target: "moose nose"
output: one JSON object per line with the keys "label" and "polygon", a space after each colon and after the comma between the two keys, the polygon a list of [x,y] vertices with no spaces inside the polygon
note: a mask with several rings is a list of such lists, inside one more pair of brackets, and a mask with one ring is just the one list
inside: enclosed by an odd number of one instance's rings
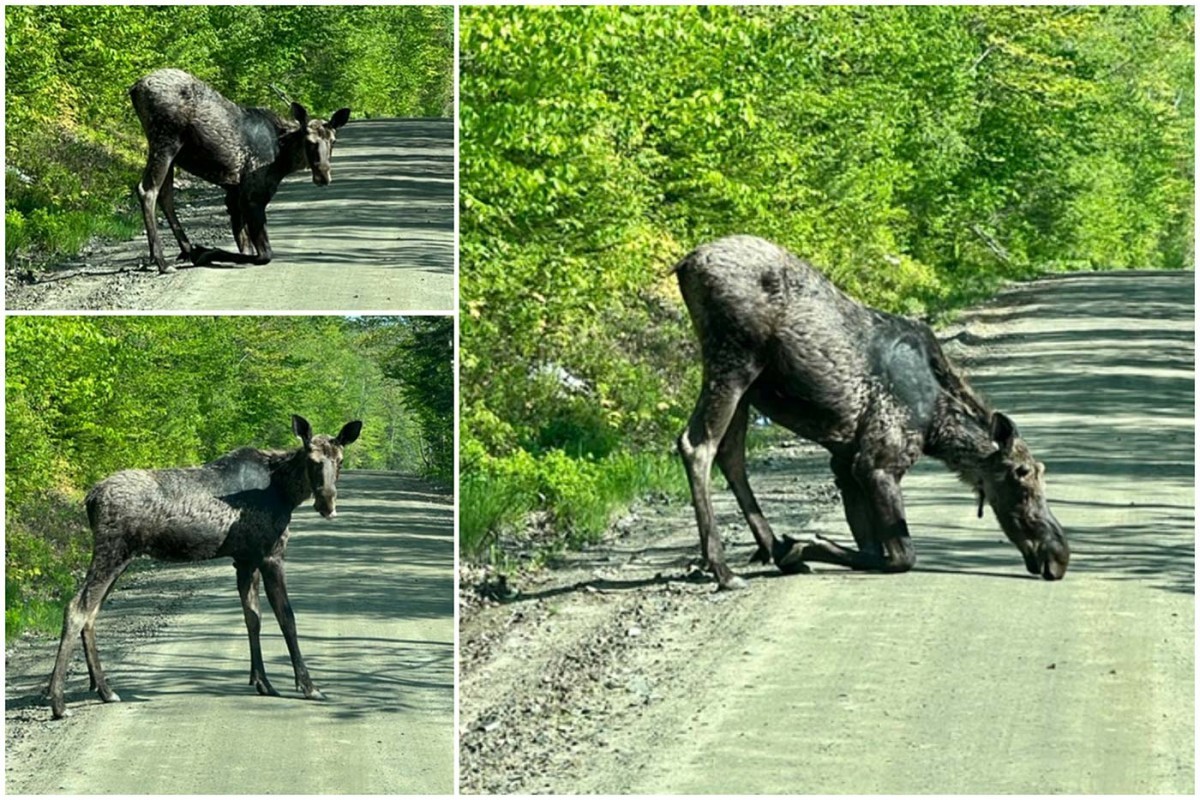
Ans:
{"label": "moose nose", "polygon": [[1070,558],[1070,549],[1062,527],[1053,514],[1048,514],[1050,529],[1038,548],[1038,554],[1040,562],[1040,573],[1043,578],[1050,581],[1062,579],[1067,570]]}
{"label": "moose nose", "polygon": [[325,186],[331,183],[331,175],[329,171],[318,171],[314,170],[313,175],[313,182],[317,185]]}

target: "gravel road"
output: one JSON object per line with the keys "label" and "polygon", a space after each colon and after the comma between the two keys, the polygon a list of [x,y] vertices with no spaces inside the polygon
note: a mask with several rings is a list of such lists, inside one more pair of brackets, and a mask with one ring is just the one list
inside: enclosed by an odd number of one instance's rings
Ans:
{"label": "gravel road", "polygon": [[328,697],[327,702],[306,702],[294,688],[286,646],[264,599],[263,650],[268,675],[283,697],[259,697],[247,683],[249,654],[233,568],[223,560],[196,565],[155,565],[124,578],[98,618],[98,640],[108,677],[125,702],[105,705],[87,687],[87,674],[78,648],[66,691],[70,718],[53,723],[42,694],[53,663],[55,641],[26,641],[6,651],[6,793],[217,794],[450,793],[453,786],[453,510],[450,496],[418,480],[386,472],[348,471],[341,476],[337,520],[323,520],[307,504],[294,516],[288,556],[288,581],[302,649],[315,683]]}
{"label": "gravel road", "polygon": [[[452,310],[454,306],[454,188],[453,121],[446,119],[380,119],[352,121],[340,132],[333,158],[333,183],[316,187],[306,171],[288,177],[268,207],[268,229],[275,258],[267,266],[249,267],[180,265],[179,272],[161,277],[149,264],[148,250],[143,233],[130,242],[95,246],[62,267],[19,282],[7,275],[6,304],[7,309],[97,310],[114,309],[271,311],[282,310],[365,311]],[[194,179],[178,204],[181,221],[192,242],[229,250],[235,249],[225,213],[222,191]],[[178,250],[160,212],[160,231],[169,258]],[[181,171],[177,182],[190,183]]]}
{"label": "gravel road", "polygon": [[[1052,584],[1030,576],[991,516],[976,520],[972,493],[938,463],[926,459],[905,480],[907,506],[919,560],[914,572],[893,576],[857,574],[818,564],[811,575],[786,577],[755,567],[745,592],[718,593],[686,572],[699,547],[690,507],[681,504],[640,506],[603,544],[520,582],[517,600],[472,611],[461,621],[460,754],[463,792],[742,793],[1183,793],[1194,791],[1194,275],[1190,272],[1114,272],[1053,278],[1015,287],[964,317],[948,348],[997,407],[1011,414],[1046,469],[1051,504],[1070,537],[1073,554],[1066,580]],[[751,480],[778,533],[816,532],[849,541],[822,452],[806,444],[761,453],[751,466]],[[755,547],[729,491],[720,491],[718,517],[732,563],[745,563]]]}

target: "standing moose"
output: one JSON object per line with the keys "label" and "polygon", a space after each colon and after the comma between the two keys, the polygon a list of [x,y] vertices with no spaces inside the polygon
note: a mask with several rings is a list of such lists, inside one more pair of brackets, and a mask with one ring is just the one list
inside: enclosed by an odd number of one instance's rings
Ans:
{"label": "standing moose", "polygon": [[[290,104],[295,123],[285,121],[268,109],[241,107],[189,74],[178,69],[161,69],[141,78],[130,90],[130,98],[147,137],[149,153],[142,179],[137,186],[152,258],[162,274],[175,271],[164,257],[157,230],[156,205],[159,201],[181,249],[179,257],[199,266],[219,261],[241,264],[266,264],[273,258],[266,229],[265,209],[285,176],[310,167],[314,184],[324,186],[331,182],[330,158],[338,129],[349,121],[350,108],[341,108],[327,121],[309,118],[307,110],[297,102]],[[191,244],[175,214],[173,184],[176,166],[225,189],[225,201],[238,254]]]}
{"label": "standing moose", "polygon": [[325,699],[312,683],[299,649],[294,618],[284,579],[284,560],[292,511],[312,496],[316,510],[329,520],[335,517],[336,486],[345,447],[359,438],[362,422],[348,422],[337,436],[313,435],[309,422],[293,415],[291,427],[303,446],[293,451],[270,451],[244,447],[197,468],[119,471],[100,482],[85,497],[88,520],[94,536],[93,558],[83,584],[66,608],[60,644],[48,691],[54,719],[65,716],[64,683],[76,636],[81,636],[92,687],[105,703],[121,699],[106,683],[96,646],[95,621],[102,604],[118,578],[136,556],[145,555],[164,561],[188,562],[224,557],[232,557],[249,637],[251,659],[250,682],[261,695],[279,695],[266,678],[259,640],[260,624],[258,589],[260,576],[286,642],[294,669],[296,686],[307,699]]}
{"label": "standing moose", "polygon": [[[1008,538],[1021,551],[1028,571],[1052,581],[1065,575],[1070,551],[1062,528],[1046,504],[1043,464],[1035,460],[1010,418],[990,409],[950,364],[928,325],[865,307],[841,292],[814,268],[771,242],[748,236],[733,236],[696,248],[674,268],[700,344],[703,364],[702,390],[693,414],[677,442],[691,486],[703,557],[723,589],[742,588],[746,583],[728,568],[715,523],[710,491],[711,465],[715,459],[731,487],[759,546],[752,561],[775,564],[782,572],[803,572],[806,561],[822,561],[861,570],[906,571],[915,563],[899,482],[923,453],[942,460],[976,491],[981,517],[985,501],[990,504]],[[751,405],[771,420],[826,448],[858,550],[846,549],[819,535],[801,541],[776,539],[748,484],[745,461],[745,441]]]}

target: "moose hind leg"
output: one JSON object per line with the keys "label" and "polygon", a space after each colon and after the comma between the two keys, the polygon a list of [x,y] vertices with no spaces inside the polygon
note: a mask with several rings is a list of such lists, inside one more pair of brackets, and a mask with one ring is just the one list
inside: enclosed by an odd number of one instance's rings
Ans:
{"label": "moose hind leg", "polygon": [[190,259],[193,248],[176,214],[174,203],[174,181],[175,167],[173,162],[168,169],[160,191],[159,200],[169,225],[180,247],[180,252],[176,260],[186,260]]}
{"label": "moose hind leg", "polygon": [[733,573],[726,564],[723,546],[716,524],[711,495],[711,467],[746,390],[761,370],[757,367],[745,367],[738,370],[714,376],[706,368],[701,393],[687,427],[678,439],[678,448],[688,476],[700,537],[702,555],[722,589],[737,589],[746,587],[745,581]]}
{"label": "moose hind leg", "polygon": [[[758,547],[751,559],[751,563],[768,564],[780,554],[780,545],[762,511],[750,486],[746,468],[745,448],[746,436],[749,423],[749,395],[743,395],[717,451],[716,461],[735,495],[744,516],[755,537]],[[801,572],[807,569],[799,560],[785,569],[781,564],[781,569],[786,572]]]}
{"label": "moose hind leg", "polygon": [[160,273],[174,272],[174,267],[168,264],[164,258],[157,228],[156,207],[158,197],[180,147],[177,141],[157,144],[151,143],[148,159],[142,178],[136,187],[141,206],[152,260],[156,263]]}
{"label": "moose hind leg", "polygon": [[76,594],[65,608],[63,626],[55,664],[51,674],[47,692],[49,696],[53,719],[60,719],[68,715],[65,705],[64,688],[67,668],[75,645],[76,637],[81,633],[85,616],[82,607],[82,599],[86,590],[86,583]]}
{"label": "moose hind leg", "polygon": [[248,633],[251,658],[251,666],[249,684],[255,686],[257,693],[266,696],[279,696],[278,692],[272,687],[265,674],[265,668],[262,657],[260,640],[261,618],[258,595],[259,575],[258,567],[252,565],[236,564],[238,589]]}
{"label": "moose hind leg", "polygon": [[112,584],[131,561],[125,557],[106,557],[99,552],[94,554],[92,563],[82,585],[65,608],[63,627],[56,659],[47,690],[54,720],[68,716],[65,704],[64,693],[66,675],[77,636],[82,639],[91,678],[96,688],[103,686],[110,697],[100,696],[106,700],[119,699],[107,687],[95,648],[94,621],[100,607]]}
{"label": "moose hind leg", "polygon": [[287,593],[283,562],[281,558],[272,556],[264,562],[261,569],[268,599],[272,607],[285,639],[293,665],[297,689],[302,691],[307,699],[324,700],[325,696],[313,685],[299,648],[294,615]]}
{"label": "moose hind leg", "polygon": [[103,702],[119,702],[122,698],[108,686],[102,667],[96,643],[95,621],[102,606],[114,588],[117,580],[132,561],[127,558],[117,566],[105,580],[97,582],[94,586],[94,591],[88,598],[88,604],[81,632],[81,637],[90,679],[90,688],[96,691]]}

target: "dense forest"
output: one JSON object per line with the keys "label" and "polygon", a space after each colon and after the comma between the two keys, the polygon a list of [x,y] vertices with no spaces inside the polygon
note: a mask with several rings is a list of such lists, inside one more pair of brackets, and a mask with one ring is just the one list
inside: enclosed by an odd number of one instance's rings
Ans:
{"label": "dense forest", "polygon": [[567,534],[588,533],[604,520],[596,487],[642,457],[664,458],[695,401],[699,360],[669,267],[693,246],[728,233],[751,233],[773,239],[819,266],[843,289],[877,307],[934,320],[994,290],[1000,283],[1055,270],[1192,267],[1194,211],[1194,13],[1191,7],[1072,6],[680,7],[468,7],[460,20],[463,543],[478,551],[495,531],[533,508],[545,509]]}
{"label": "dense forest", "polygon": [[338,107],[351,106],[354,120],[376,116],[450,116],[453,108],[453,8],[448,6],[126,6],[9,6],[5,8],[6,253],[8,265],[73,253],[95,233],[129,237],[141,229],[140,215],[134,216],[133,187],[145,163],[145,137],[129,103],[128,88],[141,76],[168,65],[189,71],[241,104],[270,107],[286,115],[287,106],[271,88],[273,84],[322,119]]}
{"label": "dense forest", "polygon": [[90,557],[90,537],[82,507],[82,495],[91,484],[118,469],[197,465],[243,445],[271,448],[298,446],[291,429],[291,414],[305,416],[318,432],[335,434],[346,421],[363,419],[362,437],[346,451],[345,467],[405,471],[450,484],[454,466],[452,317],[325,317],[24,316],[7,318],[5,327],[6,427],[6,619],[10,636],[29,626],[55,628],[61,621],[61,608]]}

